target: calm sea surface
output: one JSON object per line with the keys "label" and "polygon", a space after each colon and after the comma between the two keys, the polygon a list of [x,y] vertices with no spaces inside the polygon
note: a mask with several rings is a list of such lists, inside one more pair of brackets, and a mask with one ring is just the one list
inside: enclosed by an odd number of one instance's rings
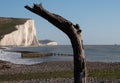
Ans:
{"label": "calm sea surface", "polygon": [[[88,61],[92,61],[107,62],[120,62],[120,46],[118,45],[86,45],[84,46],[86,59]],[[22,60],[21,55],[20,53],[10,52],[3,52],[1,51],[0,55],[0,59],[3,60],[9,61],[14,63],[21,64],[32,64],[36,63],[49,61],[64,60],[69,61],[73,60],[73,56],[53,56],[42,58],[23,59]],[[58,54],[68,54],[72,55],[73,54],[72,47],[69,45],[61,45],[57,46],[49,46],[33,47],[23,47],[25,48],[21,47],[12,47],[7,50],[18,51],[27,51],[47,53],[50,52]]]}

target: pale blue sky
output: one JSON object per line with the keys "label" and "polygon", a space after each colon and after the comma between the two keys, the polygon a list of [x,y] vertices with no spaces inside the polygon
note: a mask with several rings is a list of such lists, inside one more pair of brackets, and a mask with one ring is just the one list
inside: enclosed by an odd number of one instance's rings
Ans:
{"label": "pale blue sky", "polygon": [[52,12],[60,15],[71,21],[75,24],[77,23],[80,25],[83,32],[82,31],[82,35],[84,42],[84,44],[120,44],[120,4],[120,0],[1,0],[0,3],[0,17],[12,17],[27,18],[31,18],[35,20],[36,27],[37,33],[37,37],[40,39],[48,39],[56,41],[60,44],[70,44],[70,42],[66,35],[61,32],[61,31],[45,20],[37,15],[25,9],[24,6],[27,5],[33,6],[33,3],[38,3],[42,2],[44,8]]}

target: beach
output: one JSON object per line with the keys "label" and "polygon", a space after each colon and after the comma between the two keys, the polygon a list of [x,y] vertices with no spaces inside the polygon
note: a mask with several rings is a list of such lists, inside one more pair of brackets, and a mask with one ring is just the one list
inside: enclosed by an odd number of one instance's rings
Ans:
{"label": "beach", "polygon": [[[4,61],[0,61],[0,77],[4,77],[9,75],[9,76],[13,77],[11,76],[21,75],[25,75],[30,74],[34,76],[34,73],[36,77],[36,75],[37,74],[42,74],[42,75],[50,73],[51,75],[51,77],[47,76],[47,78],[40,76],[40,78],[37,77],[35,78],[33,77],[32,79],[28,77],[29,78],[24,79],[12,80],[8,79],[7,81],[7,79],[3,80],[5,79],[0,80],[0,83],[19,83],[17,82],[22,83],[74,83],[73,74],[73,62],[71,61],[53,61],[40,63],[29,65],[18,64],[14,64],[9,62]],[[110,63],[104,62],[87,62],[87,73],[88,71],[87,83],[120,83],[120,77],[114,78],[105,77],[101,78],[95,77],[89,74],[92,72],[94,72],[104,70],[109,72],[110,71],[120,71],[120,62],[111,63],[109,62]],[[68,74],[71,73],[69,76],[65,75],[66,76],[62,76],[61,73],[66,74],[67,71]],[[52,74],[53,74],[55,73],[53,72],[58,73],[58,74],[59,75],[54,77],[54,74],[52,78]]]}

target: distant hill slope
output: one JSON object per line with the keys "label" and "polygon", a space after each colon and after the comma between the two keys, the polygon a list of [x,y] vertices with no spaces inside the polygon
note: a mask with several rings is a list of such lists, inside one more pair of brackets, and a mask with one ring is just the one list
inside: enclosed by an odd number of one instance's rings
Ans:
{"label": "distant hill slope", "polygon": [[25,18],[12,18],[4,17],[0,17],[0,46],[28,46],[39,45],[36,35],[36,29],[34,24],[34,20]]}
{"label": "distant hill slope", "polygon": [[29,19],[17,18],[12,18],[4,17],[0,17],[0,39],[2,39],[4,35],[12,32],[16,30],[18,29],[14,26],[18,25],[23,24]]}

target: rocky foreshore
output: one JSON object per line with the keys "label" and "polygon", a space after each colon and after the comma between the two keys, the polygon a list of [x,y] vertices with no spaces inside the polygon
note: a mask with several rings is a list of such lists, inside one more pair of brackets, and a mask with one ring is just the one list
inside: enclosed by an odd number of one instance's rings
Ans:
{"label": "rocky foreshore", "polygon": [[[21,65],[15,64],[8,62],[4,61],[0,61],[0,76],[5,75],[11,74],[12,75],[19,74],[23,73],[22,74],[30,73],[51,72],[69,71],[73,71],[73,62],[71,61],[57,61],[45,62],[37,64],[29,65]],[[11,81],[0,81],[0,83],[19,83],[17,82],[22,83],[74,83],[73,77],[71,78],[56,78],[40,79],[42,78],[38,79],[31,79],[27,80]],[[87,62],[87,70],[89,71],[104,70],[110,70],[114,71],[117,70],[115,69],[120,70],[120,63],[112,63],[96,62]],[[87,79],[87,83],[120,83],[120,79],[104,79],[92,77],[88,77]]]}

